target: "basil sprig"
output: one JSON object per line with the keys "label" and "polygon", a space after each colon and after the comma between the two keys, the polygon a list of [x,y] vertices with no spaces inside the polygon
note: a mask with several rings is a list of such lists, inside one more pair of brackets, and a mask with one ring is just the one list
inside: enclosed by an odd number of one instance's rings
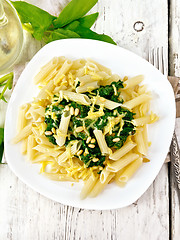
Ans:
{"label": "basil sprig", "polygon": [[98,17],[98,13],[91,14],[86,16],[84,16],[97,2],[99,0],[72,0],[62,11],[57,18],[51,15],[47,12],[31,4],[22,1],[18,1],[12,2],[13,5],[16,9],[23,25],[25,29],[31,33],[36,40],[44,40],[45,44],[59,39],[74,38],[79,38],[94,39],[111,43],[116,44],[112,39],[112,38],[104,34],[99,34],[95,32],[90,29]]}

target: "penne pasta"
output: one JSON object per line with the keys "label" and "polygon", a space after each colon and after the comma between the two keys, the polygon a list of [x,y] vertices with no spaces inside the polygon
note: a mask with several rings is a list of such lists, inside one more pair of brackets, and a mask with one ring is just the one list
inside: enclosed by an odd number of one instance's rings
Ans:
{"label": "penne pasta", "polygon": [[141,95],[136,97],[131,100],[128,101],[123,104],[124,106],[125,107],[129,109],[132,109],[137,106],[144,102],[149,101],[151,98],[151,96],[147,94],[143,94]]}
{"label": "penne pasta", "polygon": [[108,177],[110,172],[106,170],[108,169],[105,169],[107,168],[103,169],[100,175],[100,182],[103,183],[105,182]]}
{"label": "penne pasta", "polygon": [[127,183],[127,182],[140,167],[142,164],[142,157],[140,157],[138,158],[126,167],[124,171],[122,170],[119,175],[118,173],[115,178],[115,180],[118,185],[123,183]]}
{"label": "penne pasta", "polygon": [[33,160],[35,156],[36,152],[35,149],[36,144],[37,144],[33,135],[29,135],[27,141],[27,156],[29,160]]}
{"label": "penne pasta", "polygon": [[57,136],[55,137],[56,141],[56,142],[60,147],[64,145],[66,140],[67,133],[70,121],[71,115],[69,111],[64,111],[63,115],[62,113],[61,121],[59,127],[59,129],[55,132],[57,132]]}
{"label": "penne pasta", "polygon": [[110,75],[112,75],[112,73],[110,69],[106,67],[91,59],[88,59],[88,62],[95,64],[100,71],[103,71]]}
{"label": "penne pasta", "polygon": [[30,124],[24,127],[16,136],[13,140],[14,145],[15,144],[28,137],[32,132],[32,123],[30,123]]}
{"label": "penne pasta", "polygon": [[131,88],[139,84],[144,80],[144,76],[143,75],[139,75],[128,79],[124,82],[124,90],[130,88]]}
{"label": "penne pasta", "polygon": [[106,169],[111,172],[117,172],[128,165],[128,164],[132,162],[139,157],[139,155],[135,153],[127,153],[126,155],[121,158],[117,161],[113,162],[112,164],[107,166]]}
{"label": "penne pasta", "polygon": [[49,97],[48,92],[52,92],[54,89],[55,88],[54,81],[50,81],[48,84],[41,89],[37,97],[37,99],[47,99],[48,95]]}
{"label": "penne pasta", "polygon": [[57,82],[60,77],[61,79],[61,76],[66,74],[68,72],[72,65],[72,61],[67,59],[66,61],[65,59],[65,61],[59,70],[57,74],[54,79],[54,82]]}
{"label": "penne pasta", "polygon": [[22,130],[25,126],[27,122],[26,118],[25,115],[26,117],[26,112],[27,112],[30,106],[30,104],[25,104],[21,106],[19,110],[18,118],[18,122],[17,127],[18,132]]}
{"label": "penne pasta", "polygon": [[136,145],[137,144],[131,141],[128,141],[128,142],[124,144],[121,148],[115,151],[114,153],[110,154],[109,158],[116,161],[118,160],[133,149]]}
{"label": "penne pasta", "polygon": [[89,194],[92,190],[96,183],[98,178],[98,176],[94,177],[96,178],[94,179],[90,176],[85,182],[80,194],[80,198],[83,199],[85,199]]}
{"label": "penne pasta", "polygon": [[60,91],[60,96],[61,94],[63,98],[64,96],[68,98],[69,100],[76,101],[78,103],[85,105],[90,105],[90,100],[87,95],[83,94],[76,93],[68,91]]}
{"label": "penne pasta", "polygon": [[[124,105],[120,103],[114,102],[110,100],[106,99],[102,97],[98,97],[96,100],[96,104],[99,105],[103,104],[104,106],[105,107],[110,110],[112,110],[118,107],[123,107]],[[127,107],[126,105],[125,108]]]}
{"label": "penne pasta", "polygon": [[39,133],[38,131],[38,135],[37,133],[35,137],[37,144],[41,145],[45,145],[50,147],[54,147],[54,145],[50,142],[49,141],[45,136],[40,136]]}
{"label": "penne pasta", "polygon": [[98,180],[92,190],[89,195],[91,197],[95,197],[102,192],[105,187],[111,180],[114,176],[116,174],[112,173],[109,173],[109,174],[106,179],[102,184],[99,178],[99,180]]}
{"label": "penne pasta", "polygon": [[95,129],[93,132],[95,136],[97,141],[102,154],[103,155],[107,155],[109,154],[109,150],[107,144],[105,140],[105,138],[101,130],[99,130]]}
{"label": "penne pasta", "polygon": [[82,93],[94,90],[95,89],[99,88],[98,82],[96,81],[88,83],[87,83],[82,86],[77,87],[76,90],[77,93]]}
{"label": "penne pasta", "polygon": [[134,125],[139,126],[141,126],[145,124],[149,124],[151,121],[151,116],[149,115],[146,116],[134,119],[133,121]]}
{"label": "penne pasta", "polygon": [[72,155],[75,155],[78,151],[80,147],[80,142],[76,141],[75,141],[71,147],[65,149],[67,150],[59,156],[58,159],[58,163],[60,164],[66,161],[67,159],[72,157]]}
{"label": "penne pasta", "polygon": [[142,159],[148,153],[148,131],[147,124],[151,124],[158,120],[158,116],[154,113],[150,112],[150,106],[151,94],[147,90],[145,85],[139,85],[145,78],[141,75],[129,78],[127,77],[122,78],[116,74],[112,74],[111,70],[104,66],[90,59],[86,60],[82,59],[71,60],[63,56],[54,58],[41,68],[39,73],[34,77],[34,82],[39,85],[40,90],[36,98],[30,103],[25,104],[20,107],[17,128],[17,134],[13,140],[14,144],[22,141],[21,151],[32,163],[40,165],[40,173],[52,180],[57,181],[64,181],[77,182],[81,180],[85,182],[80,194],[81,199],[88,197],[95,197],[103,191],[107,184],[114,182],[121,187],[125,186],[126,182],[131,178],[143,163]]}
{"label": "penne pasta", "polygon": [[42,66],[42,71],[41,71],[36,75],[34,79],[34,83],[37,84],[44,80],[55,68],[56,67],[58,62],[58,58],[56,58],[58,57],[54,58],[43,67]]}
{"label": "penne pasta", "polygon": [[148,154],[147,153],[147,145],[148,145],[144,140],[143,134],[142,130],[143,132],[143,128],[138,128],[136,131],[136,133],[134,137],[135,141],[137,145],[137,151],[144,155]]}
{"label": "penne pasta", "polygon": [[57,157],[61,154],[62,154],[63,151],[59,150],[61,149],[57,147],[56,152],[55,149],[46,145],[36,145],[38,146],[34,146],[33,149],[39,152],[44,153],[45,153],[50,156]]}
{"label": "penne pasta", "polygon": [[27,153],[27,143],[28,139],[26,138],[22,141],[21,152],[23,155]]}

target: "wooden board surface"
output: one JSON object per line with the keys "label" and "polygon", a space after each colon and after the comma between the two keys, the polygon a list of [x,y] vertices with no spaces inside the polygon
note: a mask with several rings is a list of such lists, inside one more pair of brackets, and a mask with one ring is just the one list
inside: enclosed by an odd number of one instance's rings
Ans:
{"label": "wooden board surface", "polygon": [[[178,219],[180,219],[180,214],[178,211],[178,203],[173,183],[169,185],[170,180],[168,172],[168,165],[165,164],[154,182],[146,192],[137,202],[126,208],[110,211],[90,211],[66,206],[52,201],[33,191],[19,180],[10,170],[7,165],[0,165],[0,239],[24,240],[41,239],[39,240],[68,239],[80,239],[84,240],[95,239],[101,240],[118,239],[129,240],[133,239],[142,240],[168,240],[172,236],[173,240],[179,239]],[[161,46],[165,49],[167,66],[168,68],[168,11],[172,11],[172,24],[176,24],[177,14],[173,10],[178,0],[173,0],[171,8],[167,5],[167,1],[161,0],[154,1],[144,0],[128,0],[124,1],[112,0],[99,0],[97,5],[93,8],[91,12],[99,11],[100,15],[93,29],[100,33],[105,33],[111,36],[120,46],[130,50],[147,59],[150,51],[154,48]],[[41,47],[42,44],[33,39],[29,34],[26,34],[23,52],[18,64],[15,68],[15,74],[17,79],[24,66]],[[69,1],[63,0],[29,0],[27,1],[38,6],[48,11],[52,14],[57,15]],[[178,52],[180,47],[176,41],[170,42],[171,55]],[[175,66],[170,64],[170,72],[173,67]],[[180,67],[176,64],[176,72]]]}
{"label": "wooden board surface", "polygon": [[[175,76],[180,77],[180,24],[180,1],[176,0],[172,0],[170,6],[170,12],[169,10],[170,15],[169,22],[169,47],[170,45],[169,52],[169,72],[170,74]],[[175,183],[173,178],[172,177],[170,182],[171,196],[171,220],[172,218],[171,225],[171,239],[179,239],[180,237],[180,204],[178,200],[177,191],[176,193]],[[180,141],[180,117],[176,122],[176,129],[177,127],[176,133]],[[178,102],[178,116],[180,113],[180,106]],[[172,171],[172,168],[170,168],[170,175]]]}

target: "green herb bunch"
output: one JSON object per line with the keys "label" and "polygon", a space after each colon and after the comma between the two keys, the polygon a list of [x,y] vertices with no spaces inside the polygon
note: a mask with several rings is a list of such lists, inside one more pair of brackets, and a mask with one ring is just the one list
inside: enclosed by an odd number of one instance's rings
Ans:
{"label": "green herb bunch", "polygon": [[44,40],[45,44],[59,39],[74,38],[79,38],[94,39],[111,43],[116,44],[112,39],[112,38],[104,34],[99,34],[95,32],[90,29],[96,20],[98,16],[98,12],[85,16],[84,16],[99,0],[72,0],[61,12],[58,17],[52,16],[47,12],[35,6],[28,3],[22,1],[18,1],[12,2],[13,5],[16,9],[23,25],[25,29],[31,33],[35,39],[40,40]]}

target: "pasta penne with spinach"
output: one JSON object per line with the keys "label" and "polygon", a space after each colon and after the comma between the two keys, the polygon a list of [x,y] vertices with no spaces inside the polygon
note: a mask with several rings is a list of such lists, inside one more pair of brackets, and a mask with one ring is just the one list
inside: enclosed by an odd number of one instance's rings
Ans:
{"label": "pasta penne with spinach", "polygon": [[89,196],[95,197],[102,192],[106,185],[114,181],[119,186],[123,186],[143,164],[143,158],[146,158],[148,150],[148,137],[147,124],[151,124],[158,120],[157,115],[149,111],[151,96],[144,85],[139,86],[142,82],[144,77],[141,75],[129,78],[127,77],[121,78],[116,74],[112,74],[111,70],[92,60],[78,59],[73,61],[64,57],[56,57],[46,64],[37,75],[34,80],[41,88],[38,95],[32,102],[22,106],[20,110],[18,128],[18,132],[15,138],[13,139],[14,143],[23,142],[22,153],[27,155],[31,162],[41,165],[40,173],[53,180],[76,182],[83,180],[84,184],[80,196],[83,199]]}

